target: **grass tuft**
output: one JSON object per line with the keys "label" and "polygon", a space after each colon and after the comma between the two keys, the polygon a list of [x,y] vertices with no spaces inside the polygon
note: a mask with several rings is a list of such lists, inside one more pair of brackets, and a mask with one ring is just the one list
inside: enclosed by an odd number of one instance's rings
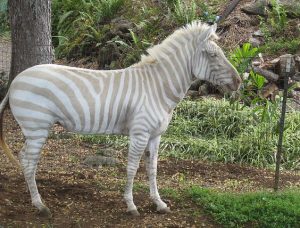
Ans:
{"label": "grass tuft", "polygon": [[188,190],[187,189],[187,194],[199,205],[203,207],[208,213],[212,215],[217,222],[227,227],[239,227],[243,226],[250,227],[300,227],[300,195],[299,191],[291,190],[277,193],[267,192],[244,193],[240,194],[228,193],[221,193],[195,186]]}

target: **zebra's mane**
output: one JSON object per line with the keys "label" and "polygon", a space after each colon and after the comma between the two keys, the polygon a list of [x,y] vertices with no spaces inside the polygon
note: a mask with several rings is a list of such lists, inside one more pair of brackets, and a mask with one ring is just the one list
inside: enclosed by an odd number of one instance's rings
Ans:
{"label": "zebra's mane", "polygon": [[[149,64],[153,64],[158,62],[161,60],[165,59],[165,56],[169,56],[176,53],[176,51],[180,48],[173,44],[175,40],[180,41],[182,42],[176,42],[183,44],[182,41],[183,40],[188,38],[190,40],[187,42],[191,42],[195,39],[199,39],[198,41],[202,41],[200,39],[205,38],[200,35],[206,32],[210,29],[210,26],[200,21],[193,21],[193,22],[177,30],[172,34],[167,37],[163,42],[152,47],[146,50],[147,54],[148,55],[142,55],[141,57],[141,61],[133,65],[135,67],[144,66],[142,65]],[[210,39],[218,39],[218,37],[215,32],[213,32]],[[173,47],[175,46],[176,48]]]}

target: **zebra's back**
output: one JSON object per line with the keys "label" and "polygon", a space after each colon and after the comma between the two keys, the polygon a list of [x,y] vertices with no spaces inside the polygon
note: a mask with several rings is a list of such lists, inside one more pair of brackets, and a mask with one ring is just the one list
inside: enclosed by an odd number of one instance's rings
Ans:
{"label": "zebra's back", "polygon": [[13,113],[22,128],[27,128],[35,122],[35,124],[40,123],[44,126],[51,125],[55,122],[59,122],[69,130],[77,132],[88,133],[103,133],[128,134],[128,122],[129,114],[134,112],[133,107],[135,107],[141,92],[140,88],[136,87],[139,83],[131,71],[122,70],[112,71],[98,71],[55,65],[46,64],[33,67],[26,70],[17,76],[10,87],[10,105]]}

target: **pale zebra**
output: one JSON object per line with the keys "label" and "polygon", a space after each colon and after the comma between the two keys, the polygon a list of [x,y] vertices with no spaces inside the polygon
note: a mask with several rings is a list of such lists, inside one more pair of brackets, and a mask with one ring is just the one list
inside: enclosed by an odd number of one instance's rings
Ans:
{"label": "pale zebra", "polygon": [[[217,37],[216,32],[216,25],[210,26],[196,21],[176,31],[160,44],[148,49],[148,56],[143,56],[140,62],[126,69],[107,71],[99,71],[56,65],[40,65],[32,67],[19,74],[11,84],[9,91],[0,107],[2,131],[2,116],[5,105],[9,99],[11,111],[21,128],[26,139],[25,144],[20,153],[19,157],[30,192],[33,205],[37,207],[41,213],[50,215],[50,211],[42,201],[36,185],[35,174],[42,146],[45,142],[52,125],[57,122],[64,126],[67,130],[80,133],[97,134],[121,134],[130,136],[127,170],[127,182],[124,194],[124,199],[127,205],[127,211],[134,215],[139,214],[133,200],[132,190],[133,182],[141,157],[145,151],[146,168],[149,179],[150,191],[150,197],[157,207],[157,211],[165,213],[170,211],[169,207],[162,201],[158,192],[156,179],[158,152],[161,135],[166,129],[171,119],[173,110],[178,103],[185,95],[193,80],[197,78],[209,81],[231,91],[238,90],[241,80],[237,72],[229,62],[220,48],[213,40]],[[6,153],[13,162],[18,163],[12,155],[4,141],[1,130],[0,141]]]}

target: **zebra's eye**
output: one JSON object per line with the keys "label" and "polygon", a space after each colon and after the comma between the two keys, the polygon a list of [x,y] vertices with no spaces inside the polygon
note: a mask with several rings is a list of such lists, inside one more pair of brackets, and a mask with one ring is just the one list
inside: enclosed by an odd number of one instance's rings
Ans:
{"label": "zebra's eye", "polygon": [[216,57],[217,55],[217,53],[216,52],[212,52],[208,54],[212,57]]}

